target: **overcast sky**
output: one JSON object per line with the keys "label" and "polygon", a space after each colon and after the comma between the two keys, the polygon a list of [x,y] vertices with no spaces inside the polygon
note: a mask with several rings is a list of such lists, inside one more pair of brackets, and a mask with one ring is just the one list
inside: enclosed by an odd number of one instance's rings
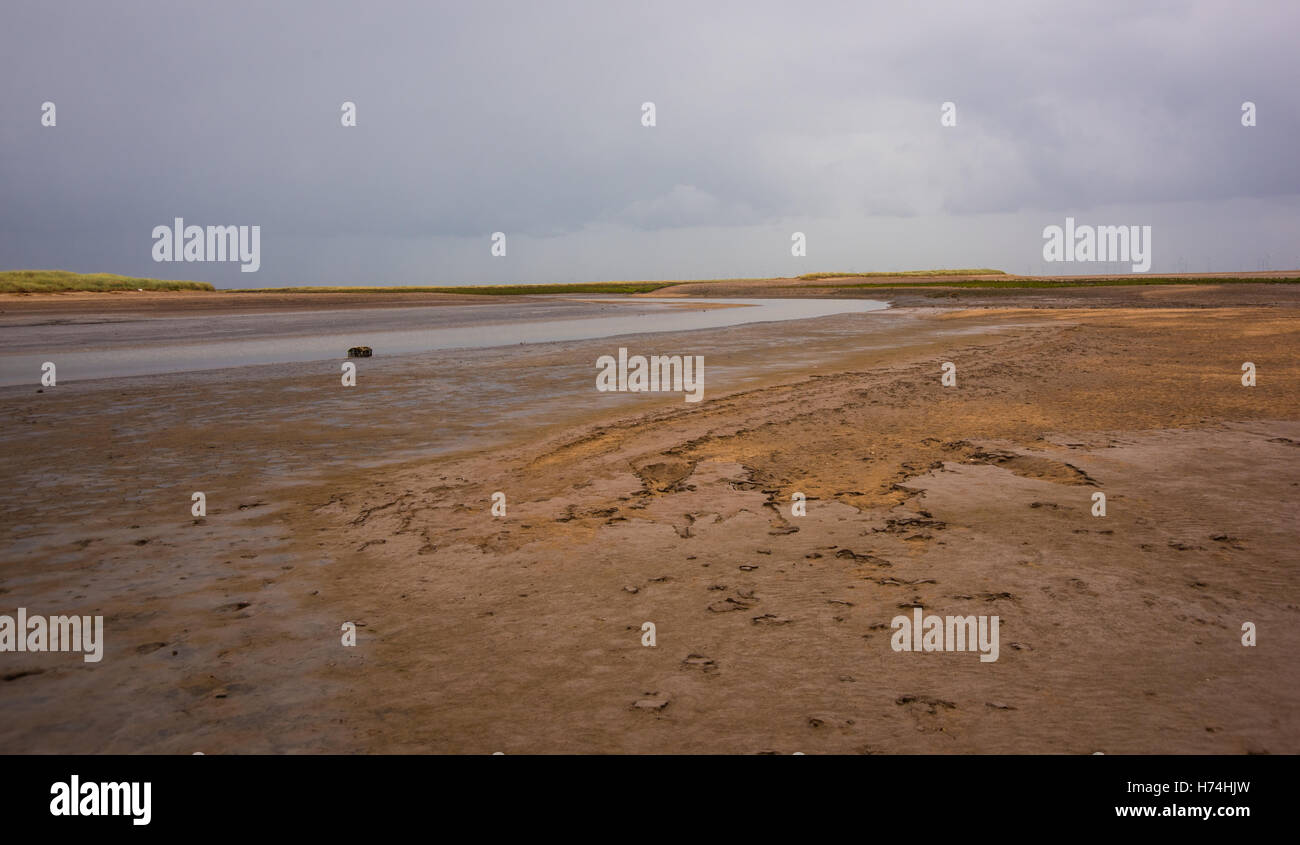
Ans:
{"label": "overcast sky", "polygon": [[[1300,2],[741,2],[446,3],[396,2],[5,2],[0,17],[0,269],[51,268],[209,281],[221,286],[455,283],[735,277],[823,271],[989,266],[1016,272],[1128,272],[1128,265],[1044,264],[1042,228],[1073,215],[1079,223],[1153,226],[1153,271],[1300,269],[1300,50]],[[152,230],[180,216],[189,224],[261,226],[261,270],[241,275],[236,264],[154,262]],[[807,235],[807,257],[791,257],[791,232]],[[341,126],[342,102],[356,103],[357,127]],[[943,102],[955,102],[957,126],[940,126]],[[1257,126],[1242,127],[1242,102],[1257,106]],[[507,255],[493,258],[490,237],[505,232]],[[642,126],[642,102],[655,103],[657,126]],[[45,101],[56,104],[56,127],[40,124]]]}

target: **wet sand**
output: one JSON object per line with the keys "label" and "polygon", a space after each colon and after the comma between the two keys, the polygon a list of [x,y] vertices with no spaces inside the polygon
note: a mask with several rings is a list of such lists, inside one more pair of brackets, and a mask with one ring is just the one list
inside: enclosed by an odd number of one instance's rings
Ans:
{"label": "wet sand", "polygon": [[[99,665],[72,654],[0,653],[0,752],[821,753],[1295,753],[1300,750],[1297,519],[1300,515],[1300,292],[1290,285],[910,292],[890,311],[682,333],[378,358],[360,362],[358,387],[341,389],[335,361],[0,390],[5,460],[0,498],[0,612],[104,614],[107,645]],[[706,356],[706,400],[596,393],[594,360],[618,348]],[[984,664],[975,653],[896,653],[889,648],[890,620],[918,605],[935,614],[998,614],[1000,659]],[[191,491],[207,493],[207,517],[190,518]],[[1258,365],[1258,387],[1240,385],[1241,362]],[[343,621],[358,625],[357,647],[339,644]],[[957,364],[957,387],[940,386],[942,362]],[[1259,645],[1241,646],[1242,622],[1256,623]],[[1095,490],[1109,499],[1105,518],[1089,514]],[[791,515],[793,492],[808,495],[807,516]],[[507,495],[505,518],[489,513],[494,491]],[[641,646],[643,622],[657,625],[657,646]]]}
{"label": "wet sand", "polygon": [[612,297],[599,299],[552,296],[505,302],[496,297],[484,296],[458,307],[361,308],[348,310],[297,308],[277,312],[251,313],[73,315],[55,318],[49,313],[0,316],[6,343],[0,354],[0,387],[38,383],[48,362],[57,362],[58,381],[67,382],[301,362],[338,361],[351,346],[372,346],[385,358],[444,349],[484,348],[671,331],[682,331],[882,309],[888,307],[883,301],[860,298],[728,299]]}

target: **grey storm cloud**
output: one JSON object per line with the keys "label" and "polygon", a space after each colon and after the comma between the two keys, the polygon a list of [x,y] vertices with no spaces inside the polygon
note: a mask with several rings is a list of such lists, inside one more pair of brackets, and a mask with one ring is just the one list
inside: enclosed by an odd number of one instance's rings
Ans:
{"label": "grey storm cloud", "polygon": [[[1299,5],[1291,2],[696,3],[142,2],[61,4],[8,0],[0,43],[0,268],[53,267],[249,284],[498,281],[766,274],[798,269],[787,258],[790,231],[810,231],[808,270],[990,263],[1018,272],[1035,259],[1042,226],[1071,213],[1143,214],[1158,224],[1157,248],[1253,270],[1260,250],[1290,263],[1300,211],[1297,102]],[[264,266],[253,281],[227,266],[153,263],[149,232],[179,216],[198,224],[261,225]],[[1210,255],[1203,238],[1223,220],[1258,220]],[[491,261],[488,237],[497,230],[511,238],[507,259]],[[47,99],[57,106],[57,127],[40,126],[40,107]],[[1240,125],[1241,102],[1257,103],[1258,126]],[[940,104],[956,103],[957,127],[939,126]],[[342,102],[357,103],[357,127],[340,126]],[[641,103],[656,103],[657,126],[641,126]],[[853,234],[896,226],[888,239]]]}

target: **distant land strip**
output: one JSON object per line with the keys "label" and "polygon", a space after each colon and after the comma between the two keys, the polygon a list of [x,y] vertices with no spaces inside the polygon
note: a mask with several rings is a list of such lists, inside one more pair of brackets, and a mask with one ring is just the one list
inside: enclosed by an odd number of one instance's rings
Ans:
{"label": "distant land strip", "polygon": [[804,286],[823,289],[871,288],[876,289],[938,287],[949,288],[1066,288],[1112,286],[1248,284],[1289,284],[1300,283],[1300,274],[1293,276],[1262,276],[1250,277],[1228,276],[1204,276],[1148,277],[1135,274],[1131,276],[1109,277],[1048,278],[1024,276],[1010,277],[999,279],[970,279],[915,282],[903,282],[896,284],[863,283],[812,285]]}
{"label": "distant land strip", "polygon": [[868,272],[819,272],[792,277],[760,277],[719,279],[577,283],[440,286],[414,285],[376,286],[299,286],[268,288],[218,289],[206,282],[163,280],[102,273],[79,273],[55,270],[22,270],[0,271],[0,293],[19,294],[77,292],[160,291],[218,292],[231,294],[340,293],[367,294],[425,293],[510,296],[548,294],[629,294],[648,293],[668,287],[701,284],[788,281],[802,289],[898,289],[931,287],[946,288],[1064,288],[1110,286],[1250,284],[1300,284],[1300,270],[1293,275],[1267,275],[1243,276],[1224,274],[1161,276],[1129,275],[1060,277],[1014,276],[992,268]]}

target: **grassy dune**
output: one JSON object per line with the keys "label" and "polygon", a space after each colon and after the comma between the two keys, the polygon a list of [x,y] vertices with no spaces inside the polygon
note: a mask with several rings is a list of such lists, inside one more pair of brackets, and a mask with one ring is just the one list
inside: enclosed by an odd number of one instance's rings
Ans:
{"label": "grassy dune", "polygon": [[796,277],[801,280],[817,280],[835,278],[869,278],[904,277],[968,276],[1006,275],[1004,271],[985,268],[955,269],[921,270],[886,272],[823,272],[806,274]]}
{"label": "grassy dune", "polygon": [[1047,279],[1031,277],[1010,277],[1003,279],[975,279],[951,281],[905,282],[890,285],[874,283],[816,285],[811,287],[829,289],[866,288],[876,289],[942,287],[947,288],[1070,288],[1104,286],[1179,285],[1256,284],[1283,284],[1300,283],[1300,276],[1286,277],[1150,277],[1136,275],[1113,278]]}
{"label": "grassy dune", "polygon": [[165,280],[131,277],[103,273],[85,274],[55,270],[14,270],[0,272],[0,293],[31,293],[89,291],[143,290],[158,291],[192,290],[211,291],[216,289],[210,284],[202,282]]}
{"label": "grassy dune", "polygon": [[611,282],[607,283],[545,284],[470,286],[320,286],[225,290],[226,293],[357,293],[380,294],[425,293],[497,295],[562,294],[620,294],[649,292],[677,283],[673,282],[656,282],[634,283]]}

